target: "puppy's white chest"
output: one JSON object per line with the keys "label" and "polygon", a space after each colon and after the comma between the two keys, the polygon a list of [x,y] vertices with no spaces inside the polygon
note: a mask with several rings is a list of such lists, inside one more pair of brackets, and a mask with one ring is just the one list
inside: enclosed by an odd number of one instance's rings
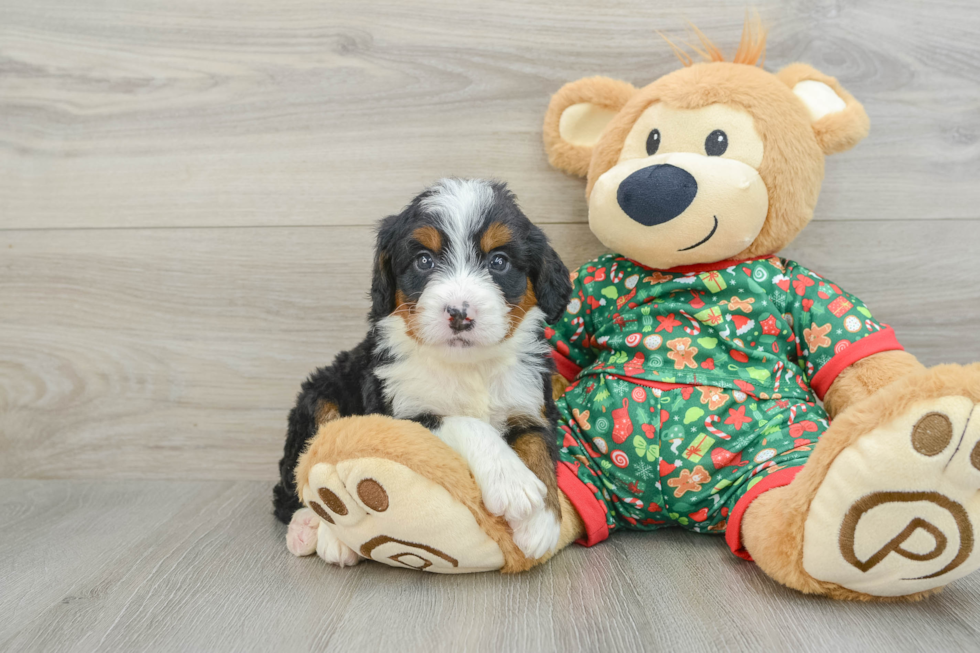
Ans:
{"label": "puppy's white chest", "polygon": [[426,361],[413,357],[380,367],[376,374],[385,381],[385,395],[391,401],[394,417],[411,418],[427,412],[441,416],[469,416],[493,423],[503,423],[509,416],[520,413],[537,415],[543,402],[543,387],[540,374],[533,366],[517,361],[509,364],[463,363],[448,364],[438,361]]}

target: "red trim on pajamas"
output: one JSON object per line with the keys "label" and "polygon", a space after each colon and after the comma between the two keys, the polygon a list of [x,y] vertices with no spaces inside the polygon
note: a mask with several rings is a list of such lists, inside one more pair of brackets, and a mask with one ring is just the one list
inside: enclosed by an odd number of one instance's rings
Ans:
{"label": "red trim on pajamas", "polygon": [[726,542],[735,555],[748,561],[752,561],[752,557],[744,547],[741,538],[741,526],[744,515],[750,504],[763,493],[774,488],[785,486],[790,484],[803,467],[796,467],[780,470],[765,477],[743,495],[736,504],[730,515],[725,536]]}
{"label": "red trim on pajamas", "polygon": [[585,527],[586,535],[576,542],[582,545],[590,547],[608,538],[609,532],[604,508],[599,502],[592,491],[584,485],[570,465],[561,460],[557,466],[557,485],[566,495],[574,508],[581,518]]}
{"label": "red trim on pajamas", "polygon": [[565,356],[553,348],[551,353],[556,365],[558,371],[565,379],[570,381],[574,380],[582,369],[582,368]]}
{"label": "red trim on pajamas", "polygon": [[[690,274],[697,274],[703,272],[715,271],[729,268],[741,264],[774,258],[773,254],[746,259],[719,261],[719,262],[681,266],[667,269],[661,271],[667,273]],[[637,262],[633,262],[639,265],[643,266]],[[652,270],[654,268],[646,268]]]}
{"label": "red trim on pajamas", "polygon": [[903,346],[898,342],[893,331],[889,326],[852,344],[836,355],[818,371],[811,380],[811,386],[820,400],[823,400],[826,393],[839,375],[849,366],[871,355],[885,351],[904,350]]}

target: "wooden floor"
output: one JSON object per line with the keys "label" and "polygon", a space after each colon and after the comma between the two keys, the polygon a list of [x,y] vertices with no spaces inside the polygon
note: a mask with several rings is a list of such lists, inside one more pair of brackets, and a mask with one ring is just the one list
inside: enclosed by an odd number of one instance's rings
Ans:
{"label": "wooden floor", "polygon": [[281,529],[268,515],[268,482],[7,480],[0,483],[3,590],[0,595],[0,649],[12,651],[100,650],[255,651],[562,651],[877,650],[881,651],[978,650],[980,582],[967,578],[926,603],[890,605],[849,604],[805,597],[779,586],[728,552],[718,539],[674,530],[645,534],[622,534],[593,549],[571,548],[543,567],[519,576],[492,574],[436,576],[369,563],[345,570],[285,553]]}
{"label": "wooden floor", "polygon": [[[737,44],[745,3],[673,0],[593,2],[500,0],[488,3],[285,0],[0,0],[0,650],[586,650],[977,650],[980,639],[980,576],[960,580],[937,598],[915,605],[852,605],[807,598],[778,587],[714,539],[675,532],[619,536],[591,550],[574,548],[526,576],[429,577],[369,564],[345,571],[288,556],[268,502],[288,409],[304,374],[363,336],[373,224],[441,175],[490,176],[509,181],[530,217],[542,224],[570,265],[603,251],[588,232],[582,183],[547,167],[539,130],[549,95],[563,83],[593,73],[644,83],[678,66],[655,30],[683,38],[685,20],[692,20],[729,51]],[[831,158],[815,221],[786,253],[859,295],[925,363],[980,361],[980,45],[980,15],[975,0],[798,2],[767,0],[754,3],[770,29],[768,69],[801,59],[838,78],[869,109],[873,133],[857,150]]]}

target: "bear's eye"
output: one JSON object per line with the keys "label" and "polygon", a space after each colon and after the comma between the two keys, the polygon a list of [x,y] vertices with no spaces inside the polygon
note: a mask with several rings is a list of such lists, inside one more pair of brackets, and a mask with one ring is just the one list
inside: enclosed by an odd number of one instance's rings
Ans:
{"label": "bear's eye", "polygon": [[708,156],[720,156],[725,153],[728,147],[728,140],[727,135],[724,131],[716,129],[709,134],[705,141],[705,151]]}
{"label": "bear's eye", "polygon": [[646,151],[649,156],[653,156],[658,151],[661,140],[661,136],[658,129],[653,129],[649,134],[646,143]]}

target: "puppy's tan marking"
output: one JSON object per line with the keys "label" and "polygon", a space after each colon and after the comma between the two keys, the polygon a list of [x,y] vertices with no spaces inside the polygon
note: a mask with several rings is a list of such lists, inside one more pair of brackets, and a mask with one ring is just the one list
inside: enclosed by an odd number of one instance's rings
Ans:
{"label": "puppy's tan marking", "polygon": [[337,419],[341,416],[338,407],[331,402],[321,400],[318,404],[315,415],[317,425],[319,425]]}
{"label": "puppy's tan marking", "polygon": [[537,302],[533,287],[529,279],[527,282],[527,289],[518,302],[510,305],[510,309],[508,313],[508,318],[510,322],[510,327],[507,333],[506,337],[511,337],[514,332],[521,323],[529,310],[537,305]]}
{"label": "puppy's tan marking", "polygon": [[508,431],[535,431],[547,428],[547,421],[544,415],[544,408],[542,408],[542,418],[537,418],[527,414],[513,415],[507,419],[506,426]]}
{"label": "puppy's tan marking", "polygon": [[[541,432],[538,431],[519,436],[511,446],[525,464],[547,487],[546,506],[560,522],[561,518],[560,502],[557,485],[555,464],[551,458]],[[519,426],[524,423],[530,423],[537,424],[540,429],[540,420],[529,416],[522,416],[508,419],[508,427]],[[514,422],[514,426],[510,425],[513,420],[520,420]]]}
{"label": "puppy's tan marking", "polygon": [[483,234],[480,241],[480,247],[483,252],[488,253],[512,241],[512,234],[509,228],[505,224],[498,222],[493,222],[486,230]]}
{"label": "puppy's tan marking", "polygon": [[529,433],[518,438],[512,447],[525,464],[547,487],[547,494],[545,501],[547,507],[560,521],[560,503],[557,486],[555,463],[551,459],[541,433]]}
{"label": "puppy's tan marking", "polygon": [[400,290],[396,290],[395,297],[396,307],[392,315],[398,315],[405,322],[407,335],[418,342],[420,342],[419,338],[416,332],[417,307],[417,303],[408,299],[408,297]]}
{"label": "puppy's tan marking", "polygon": [[441,251],[442,239],[440,233],[434,226],[427,225],[417,228],[413,233],[413,238],[430,251],[437,252]]}

